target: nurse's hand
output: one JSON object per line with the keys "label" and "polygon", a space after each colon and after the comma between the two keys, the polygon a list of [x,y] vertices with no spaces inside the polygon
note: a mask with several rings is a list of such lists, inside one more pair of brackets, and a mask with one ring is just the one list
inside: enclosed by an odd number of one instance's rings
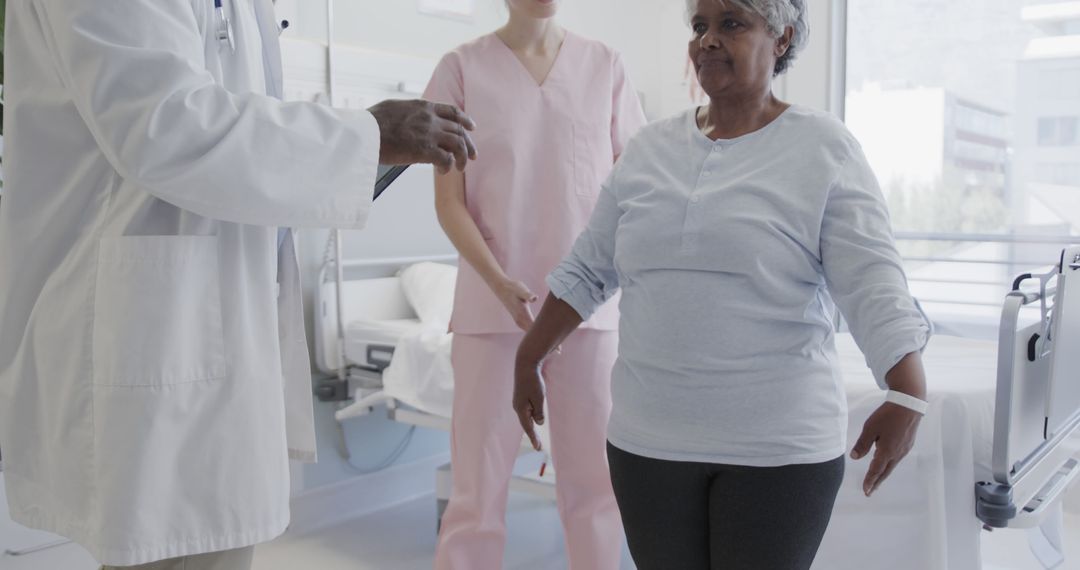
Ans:
{"label": "nurse's hand", "polygon": [[523,282],[506,279],[495,285],[494,292],[511,316],[518,327],[527,332],[532,327],[534,320],[534,315],[530,305],[539,299]]}
{"label": "nurse's hand", "polygon": [[544,406],[544,389],[540,374],[541,364],[530,359],[522,359],[519,354],[515,367],[515,373],[514,388],[512,404],[521,425],[535,450],[539,451],[543,448],[535,430],[535,425],[543,425],[545,419],[543,414]]}
{"label": "nurse's hand", "polygon": [[471,118],[455,107],[421,100],[388,100],[377,104],[369,109],[379,125],[381,133],[380,163],[392,165],[423,163],[432,163],[441,174],[446,174],[456,166],[458,170],[464,170],[468,160],[477,158],[476,148],[468,132],[476,128]]}
{"label": "nurse's hand", "polygon": [[875,411],[865,423],[861,434],[851,453],[851,457],[856,460],[862,459],[869,453],[872,447],[876,448],[863,484],[863,490],[867,497],[875,492],[885,479],[889,477],[900,462],[913,448],[917,431],[922,415],[909,409],[887,401]]}

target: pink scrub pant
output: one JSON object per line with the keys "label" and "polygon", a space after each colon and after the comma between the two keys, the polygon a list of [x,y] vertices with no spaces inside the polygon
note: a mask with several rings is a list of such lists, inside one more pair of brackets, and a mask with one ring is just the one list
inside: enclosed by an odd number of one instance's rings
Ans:
{"label": "pink scrub pant", "polygon": [[[499,570],[502,566],[506,533],[505,516],[509,483],[524,433],[512,408],[514,358],[523,333],[477,335],[454,334],[452,356],[455,381],[451,440],[453,488],[442,522],[435,560],[435,570]],[[620,516],[611,485],[606,455],[606,430],[611,407],[610,374],[617,352],[617,332],[610,331],[578,330],[564,342],[561,352],[550,356],[543,369],[556,478],[557,505],[564,529],[566,549],[570,570],[613,570],[619,568],[623,535]]]}

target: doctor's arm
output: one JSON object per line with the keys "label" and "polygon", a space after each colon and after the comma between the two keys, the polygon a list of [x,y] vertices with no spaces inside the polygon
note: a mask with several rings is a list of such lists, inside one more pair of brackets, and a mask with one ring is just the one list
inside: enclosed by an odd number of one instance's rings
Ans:
{"label": "doctor's arm", "polygon": [[[828,195],[821,231],[821,261],[828,290],[850,326],[852,336],[864,354],[879,386],[926,401],[926,382],[920,355],[931,334],[930,324],[909,291],[901,259],[893,241],[887,209],[873,173],[859,149],[855,149]],[[860,459],[875,451],[862,486],[866,496],[873,493],[912,449],[921,415],[911,409],[886,401],[867,420],[851,453],[852,459]]]}
{"label": "doctor's arm", "polygon": [[[255,92],[233,93],[218,84],[206,67],[207,56],[219,45],[206,45],[203,28],[213,25],[210,11],[197,10],[201,3],[187,1],[129,0],[31,0],[58,74],[66,86],[78,112],[106,158],[121,177],[162,200],[205,217],[253,225],[362,227],[368,213],[380,152],[399,162],[423,159],[422,152],[404,152],[395,146],[417,146],[416,136],[395,136],[402,125],[413,125],[411,133],[426,129],[428,140],[447,140],[449,110],[439,115],[431,104],[366,111],[337,110],[313,103],[285,102]],[[428,148],[429,161],[448,163],[446,155]],[[388,123],[379,128],[378,111]]]}

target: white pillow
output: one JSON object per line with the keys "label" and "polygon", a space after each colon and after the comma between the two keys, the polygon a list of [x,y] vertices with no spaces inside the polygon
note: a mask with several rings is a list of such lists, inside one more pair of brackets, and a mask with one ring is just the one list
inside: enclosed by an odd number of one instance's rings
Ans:
{"label": "white pillow", "polygon": [[448,324],[451,317],[457,273],[457,267],[440,263],[424,262],[403,268],[399,274],[404,295],[422,322],[426,324]]}

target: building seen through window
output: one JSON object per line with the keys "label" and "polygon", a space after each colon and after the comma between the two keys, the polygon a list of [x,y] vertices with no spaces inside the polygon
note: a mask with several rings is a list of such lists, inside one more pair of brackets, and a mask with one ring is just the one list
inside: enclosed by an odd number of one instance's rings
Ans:
{"label": "building seen through window", "polygon": [[896,2],[849,0],[845,120],[862,144],[889,203],[899,245],[909,271],[912,289],[932,318],[947,332],[951,326],[995,326],[1004,293],[1015,274],[1049,266],[1064,245],[1080,240],[1080,1],[1014,0],[927,0]]}

